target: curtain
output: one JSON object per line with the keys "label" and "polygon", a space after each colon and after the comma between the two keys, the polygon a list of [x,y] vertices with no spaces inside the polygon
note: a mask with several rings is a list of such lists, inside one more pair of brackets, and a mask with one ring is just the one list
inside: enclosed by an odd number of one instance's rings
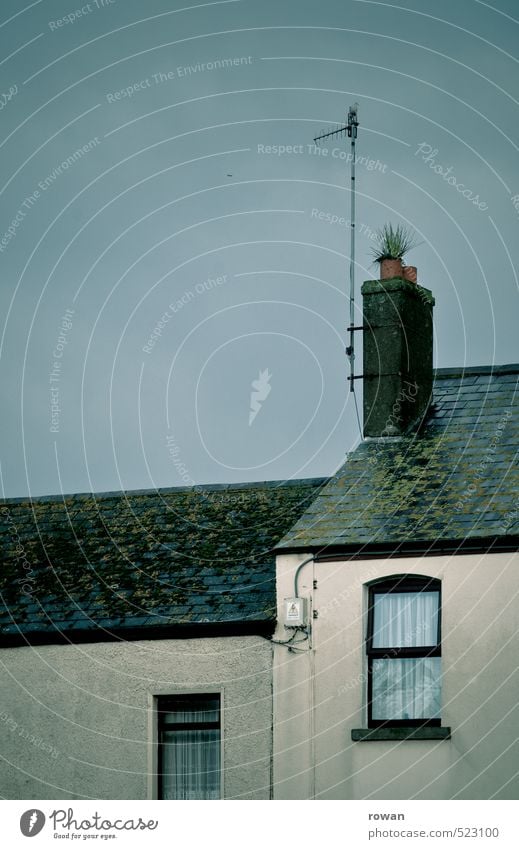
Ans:
{"label": "curtain", "polygon": [[441,701],[441,657],[413,658],[372,659],[372,719],[377,720],[431,719],[440,717]]}
{"label": "curtain", "polygon": [[220,728],[203,729],[192,727],[195,723],[219,721],[218,703],[210,700],[192,705],[203,709],[186,709],[182,706],[164,715],[164,722],[185,723],[185,728],[165,730],[162,733],[162,795],[164,799],[196,800],[220,798]]}
{"label": "curtain", "polygon": [[[441,687],[441,657],[420,657],[416,658],[401,657],[397,658],[372,658],[372,719],[379,720],[431,719],[440,717]],[[373,649],[382,649],[436,646],[438,641],[439,591],[374,593]]]}
{"label": "curtain", "polygon": [[428,592],[374,593],[373,648],[435,646],[438,641],[439,592],[435,591]]}

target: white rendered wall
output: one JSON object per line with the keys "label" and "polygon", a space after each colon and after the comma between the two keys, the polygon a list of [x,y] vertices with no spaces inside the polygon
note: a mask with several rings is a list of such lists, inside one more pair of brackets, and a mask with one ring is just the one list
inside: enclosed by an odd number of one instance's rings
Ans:
{"label": "white rendered wall", "polygon": [[270,798],[272,741],[272,650],[269,642],[259,636],[104,643],[0,649],[0,756],[0,796],[10,799],[81,798],[108,799],[153,799],[154,736],[153,695],[181,692],[222,692],[223,709],[224,798],[266,799]]}

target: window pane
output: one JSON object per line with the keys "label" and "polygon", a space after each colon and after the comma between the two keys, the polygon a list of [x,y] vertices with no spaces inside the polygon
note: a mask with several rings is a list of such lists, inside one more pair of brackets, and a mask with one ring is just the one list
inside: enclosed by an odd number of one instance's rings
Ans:
{"label": "window pane", "polygon": [[219,722],[219,710],[201,709],[203,710],[181,710],[169,711],[165,713],[161,713],[161,721],[164,723],[181,723],[185,724],[215,722]]}
{"label": "window pane", "polygon": [[441,700],[441,658],[418,658],[372,659],[372,719],[379,720],[430,719],[440,718]]}
{"label": "window pane", "polygon": [[415,592],[374,593],[373,640],[373,648],[434,646],[438,642],[439,592],[435,591]]}
{"label": "window pane", "polygon": [[160,703],[160,717],[162,722],[167,723],[219,722],[219,697],[180,697],[177,699],[168,699]]}
{"label": "window pane", "polygon": [[198,730],[194,728],[163,732],[162,751],[162,799],[199,800],[220,798],[220,729]]}

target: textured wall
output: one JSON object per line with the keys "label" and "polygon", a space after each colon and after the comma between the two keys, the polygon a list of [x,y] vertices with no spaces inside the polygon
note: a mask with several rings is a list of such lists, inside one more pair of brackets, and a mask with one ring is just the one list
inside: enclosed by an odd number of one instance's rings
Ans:
{"label": "textured wall", "polygon": [[[299,583],[300,594],[310,596],[319,619],[312,621],[312,653],[290,655],[285,648],[276,647],[274,677],[274,798],[381,799],[517,798],[519,783],[517,772],[517,739],[519,731],[519,671],[517,661],[519,654],[517,603],[519,555],[511,554],[391,559],[309,564],[302,571]],[[404,573],[426,574],[442,579],[443,687],[442,725],[452,727],[451,741],[351,742],[351,729],[366,727],[366,680],[365,637],[367,592],[365,583],[387,575]],[[293,595],[293,572],[303,556],[287,555],[278,557],[278,598]],[[312,591],[312,580],[317,579],[317,589]]]}
{"label": "textured wall", "polygon": [[149,797],[152,747],[151,694],[208,689],[222,690],[224,703],[224,785],[226,798],[268,799],[270,794],[272,700],[272,650],[268,641],[258,636],[209,639],[10,648],[0,650],[0,686],[2,695],[0,713],[0,796],[10,799],[81,798],[110,799],[144,799]]}

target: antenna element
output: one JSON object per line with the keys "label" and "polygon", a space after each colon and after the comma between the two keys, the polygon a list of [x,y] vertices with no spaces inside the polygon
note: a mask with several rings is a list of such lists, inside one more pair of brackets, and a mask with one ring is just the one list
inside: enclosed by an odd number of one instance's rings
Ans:
{"label": "antenna element", "polygon": [[350,240],[350,288],[349,303],[350,307],[349,342],[346,352],[350,363],[350,391],[354,393],[354,362],[355,358],[354,347],[354,331],[360,328],[355,328],[355,228],[356,206],[356,186],[355,177],[356,155],[356,143],[358,127],[358,103],[354,103],[349,109],[346,125],[338,126],[333,130],[328,132],[323,131],[313,139],[316,145],[328,138],[347,135],[351,142],[350,159],[351,173],[350,177],[351,181]]}

